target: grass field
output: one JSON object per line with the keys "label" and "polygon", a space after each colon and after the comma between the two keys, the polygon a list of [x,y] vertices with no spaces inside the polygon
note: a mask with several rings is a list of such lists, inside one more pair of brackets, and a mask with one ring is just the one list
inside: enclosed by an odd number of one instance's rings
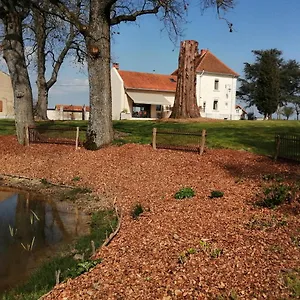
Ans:
{"label": "grass field", "polygon": [[[118,144],[129,143],[138,143],[147,144],[151,143],[152,130],[154,126],[160,129],[200,132],[205,128],[207,132],[207,145],[211,148],[226,148],[250,151],[256,153],[266,155],[274,155],[274,136],[277,134],[300,134],[300,121],[280,121],[276,120],[272,121],[231,121],[209,122],[182,122],[142,121],[134,121],[126,120],[124,121],[114,121],[114,130],[129,134],[114,141]],[[50,121],[48,122],[41,122],[36,125],[40,128],[60,128],[75,127],[80,126],[82,139],[87,126],[87,121]],[[8,135],[15,134],[14,123],[12,120],[0,120],[0,135]]]}

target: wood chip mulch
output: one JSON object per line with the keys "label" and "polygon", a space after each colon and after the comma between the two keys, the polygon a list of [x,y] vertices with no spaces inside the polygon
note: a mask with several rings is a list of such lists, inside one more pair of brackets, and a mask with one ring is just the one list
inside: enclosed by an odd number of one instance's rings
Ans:
{"label": "wood chip mulch", "polygon": [[[297,204],[293,203],[282,208],[274,210],[259,208],[253,204],[263,187],[269,183],[263,180],[263,175],[276,173],[290,181],[299,180],[299,165],[283,162],[274,162],[269,158],[242,151],[226,150],[207,150],[202,157],[196,154],[164,150],[155,151],[148,145],[128,144],[120,147],[112,146],[93,152],[82,149],[74,151],[73,147],[60,145],[32,145],[26,148],[18,145],[14,137],[3,135],[0,139],[0,173],[17,175],[35,178],[45,178],[51,182],[72,185],[74,176],[80,177],[78,185],[91,188],[96,192],[116,199],[117,206],[122,209],[123,217],[120,231],[110,244],[98,251],[97,256],[104,261],[88,273],[56,286],[46,299],[217,299],[273,299],[292,298],[291,292],[284,282],[284,274],[292,270],[300,267],[300,247],[293,242],[293,237],[300,236],[299,210]],[[192,187],[196,193],[192,199],[176,200],[173,195],[183,187]],[[131,216],[132,209],[139,202],[145,209],[144,213],[135,221]],[[208,198],[212,190],[224,191],[224,197],[214,199]]]}

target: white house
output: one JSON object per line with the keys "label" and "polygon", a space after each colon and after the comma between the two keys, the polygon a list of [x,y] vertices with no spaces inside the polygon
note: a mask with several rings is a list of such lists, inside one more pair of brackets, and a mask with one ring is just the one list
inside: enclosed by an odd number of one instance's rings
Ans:
{"label": "white house", "polygon": [[[164,75],[152,73],[135,72],[119,70],[119,64],[114,64],[111,70],[112,90],[112,119],[117,120],[124,118],[148,118],[169,117],[174,102],[176,88],[177,70],[170,75]],[[197,101],[202,117],[221,119],[239,120],[244,112],[241,108],[236,106],[236,87],[237,79],[239,75],[227,66],[208,50],[201,50],[197,59],[197,80],[196,93]]]}
{"label": "white house", "polygon": [[176,87],[176,76],[137,72],[119,70],[118,64],[114,64],[111,70],[112,94],[112,118],[115,120],[126,118],[132,118],[155,119],[161,117],[161,114],[169,112],[174,102]]}

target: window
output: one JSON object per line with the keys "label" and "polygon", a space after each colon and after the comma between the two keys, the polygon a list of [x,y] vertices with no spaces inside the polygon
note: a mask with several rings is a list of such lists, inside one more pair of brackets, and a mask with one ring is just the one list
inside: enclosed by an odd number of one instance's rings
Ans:
{"label": "window", "polygon": [[161,111],[162,110],[162,106],[160,105],[156,105],[156,111]]}
{"label": "window", "polygon": [[150,104],[138,104],[134,103],[132,109],[132,116],[135,118],[150,118],[150,114],[151,106]]}
{"label": "window", "polygon": [[0,101],[0,112],[3,112],[3,103],[4,102]]}
{"label": "window", "polygon": [[213,110],[218,110],[218,100],[214,100],[213,105]]}
{"label": "window", "polygon": [[214,84],[214,90],[218,91],[219,89],[219,79],[215,79]]}
{"label": "window", "polygon": [[225,102],[225,106],[227,109],[228,105],[228,102]]}

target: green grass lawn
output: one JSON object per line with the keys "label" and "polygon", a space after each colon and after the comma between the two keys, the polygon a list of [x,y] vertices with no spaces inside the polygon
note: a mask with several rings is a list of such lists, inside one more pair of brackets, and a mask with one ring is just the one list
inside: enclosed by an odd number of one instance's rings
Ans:
{"label": "green grass lawn", "polygon": [[[135,121],[125,120],[123,121],[114,121],[114,128],[116,131],[128,133],[125,137],[118,138],[114,143],[138,143],[147,144],[151,143],[152,131],[153,127],[160,129],[179,131],[186,131],[201,132],[204,128],[207,132],[207,145],[211,148],[226,148],[244,150],[266,155],[274,155],[274,138],[275,134],[300,134],[300,121],[236,121],[204,122],[183,123],[171,122],[149,121]],[[84,138],[84,132],[87,127],[87,121],[50,121],[37,123],[38,128],[60,128],[75,127],[80,126],[81,138]],[[0,135],[15,134],[14,123],[12,120],[0,120]]]}

